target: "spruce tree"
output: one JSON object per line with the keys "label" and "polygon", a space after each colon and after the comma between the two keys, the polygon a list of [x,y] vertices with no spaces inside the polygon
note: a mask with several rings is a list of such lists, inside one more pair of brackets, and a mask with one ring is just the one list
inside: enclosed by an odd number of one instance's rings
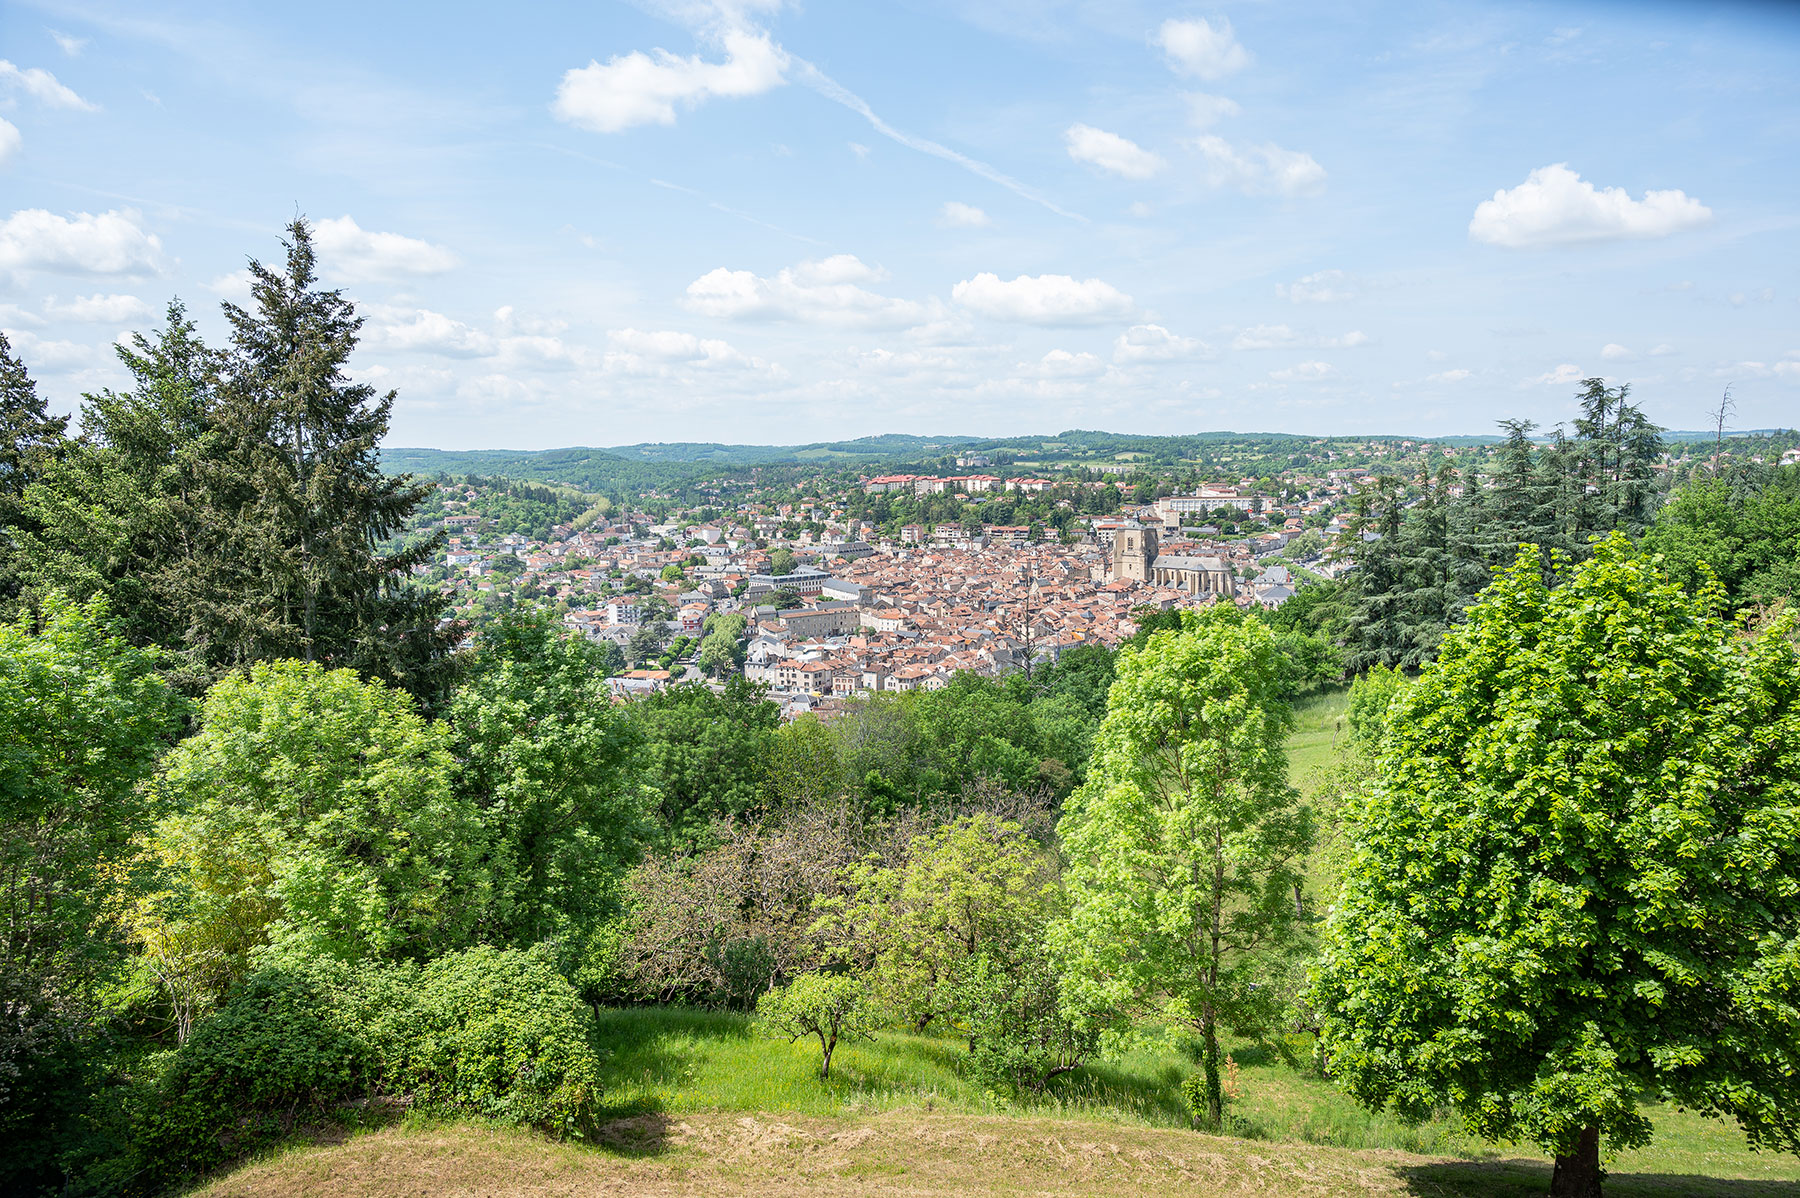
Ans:
{"label": "spruce tree", "polygon": [[319,285],[310,228],[302,217],[288,227],[286,270],[280,273],[252,259],[252,302],[248,309],[225,304],[233,341],[221,392],[219,420],[234,466],[230,497],[254,586],[243,593],[239,622],[246,635],[240,651],[245,658],[293,657],[361,670],[427,692],[451,634],[439,628],[442,598],[399,585],[438,548],[439,539],[424,539],[391,552],[383,551],[431,488],[406,476],[384,476],[379,465],[378,443],[386,433],[395,394],[350,381],[345,371],[362,323],[349,299]]}
{"label": "spruce tree", "polygon": [[0,331],[0,615],[9,616],[22,588],[21,573],[27,559],[23,548],[33,529],[23,503],[27,488],[64,444],[67,418],[50,416],[23,363],[14,355],[9,339]]}

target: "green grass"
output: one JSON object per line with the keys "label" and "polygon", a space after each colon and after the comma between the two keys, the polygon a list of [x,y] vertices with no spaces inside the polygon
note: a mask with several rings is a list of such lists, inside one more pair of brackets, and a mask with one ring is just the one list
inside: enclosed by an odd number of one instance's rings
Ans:
{"label": "green grass", "polygon": [[[788,1112],[817,1116],[848,1116],[902,1110],[971,1114],[1024,1114],[1160,1127],[1188,1126],[1178,1087],[1193,1065],[1178,1046],[1152,1038],[1061,1079],[1048,1095],[1017,1098],[992,1092],[963,1073],[963,1042],[950,1036],[882,1032],[870,1040],[839,1045],[829,1082],[819,1081],[817,1041],[787,1042],[766,1036],[748,1016],[683,1008],[632,1008],[601,1012],[602,1081],[611,1117],[708,1112]],[[1531,1145],[1488,1144],[1468,1136],[1449,1114],[1412,1126],[1392,1115],[1370,1113],[1309,1069],[1291,1067],[1266,1047],[1240,1043],[1233,1048],[1236,1096],[1230,1101],[1227,1133],[1243,1138],[1359,1149],[1384,1149],[1480,1161],[1541,1156]],[[1658,1134],[1650,1147],[1622,1154],[1609,1166],[1617,1173],[1687,1175],[1800,1182],[1800,1157],[1750,1152],[1736,1126],[1665,1108],[1648,1110]]]}
{"label": "green grass", "polygon": [[1331,687],[1298,700],[1294,705],[1295,727],[1287,742],[1291,779],[1308,797],[1314,793],[1321,771],[1333,762],[1339,745],[1349,730],[1345,716],[1348,699],[1348,686]]}

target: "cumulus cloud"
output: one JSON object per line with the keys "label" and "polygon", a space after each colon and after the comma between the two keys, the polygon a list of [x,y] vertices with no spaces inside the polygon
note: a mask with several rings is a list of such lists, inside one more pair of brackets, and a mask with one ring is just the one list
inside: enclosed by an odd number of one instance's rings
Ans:
{"label": "cumulus cloud", "polygon": [[721,39],[725,56],[722,62],[707,62],[698,55],[684,58],[657,48],[651,56],[637,51],[565,72],[552,105],[552,113],[560,119],[596,132],[612,133],[643,124],[674,124],[677,104],[692,108],[712,97],[740,98],[763,93],[783,84],[789,56],[764,33],[735,28],[724,33]]}
{"label": "cumulus cloud", "polygon": [[1296,195],[1313,193],[1321,188],[1326,176],[1324,168],[1307,153],[1285,149],[1272,143],[1237,146],[1216,135],[1205,134],[1192,139],[1189,144],[1200,154],[1208,182],[1214,186],[1230,186],[1250,195]]}
{"label": "cumulus cloud", "polygon": [[1661,343],[1652,348],[1649,352],[1650,356],[1657,357],[1674,355],[1679,352],[1675,346],[1665,343]]}
{"label": "cumulus cloud", "polygon": [[609,331],[608,337],[616,352],[607,354],[607,364],[634,367],[644,362],[675,363],[714,366],[737,366],[764,365],[758,360],[752,359],[723,340],[701,338],[691,333],[676,331],[641,331],[633,328]]}
{"label": "cumulus cloud", "polygon": [[940,211],[938,222],[942,227],[957,228],[985,227],[991,223],[990,219],[982,208],[956,201],[946,201]]}
{"label": "cumulus cloud", "polygon": [[1162,157],[1119,135],[1084,124],[1078,123],[1069,127],[1065,134],[1066,151],[1074,160],[1091,164],[1105,171],[1133,180],[1146,180],[1160,172],[1167,164]]}
{"label": "cumulus cloud", "polygon": [[1277,382],[1319,382],[1335,377],[1336,372],[1330,364],[1322,361],[1307,361],[1285,368],[1271,371],[1269,377]]}
{"label": "cumulus cloud", "polygon": [[408,277],[439,274],[454,268],[459,260],[447,248],[396,233],[366,231],[351,216],[346,216],[318,221],[313,227],[313,237],[320,259],[333,275],[347,282],[394,281]]}
{"label": "cumulus cloud", "polygon": [[1077,378],[1092,377],[1104,373],[1106,365],[1097,355],[1087,352],[1072,352],[1058,348],[1049,351],[1035,364],[1020,363],[1018,369],[1021,373],[1035,377],[1050,378]]}
{"label": "cumulus cloud", "polygon": [[977,313],[997,319],[1047,325],[1098,323],[1127,317],[1134,308],[1131,298],[1097,277],[1079,281],[1067,275],[1020,276],[1004,282],[993,272],[984,272],[958,283],[952,289],[953,300]]}
{"label": "cumulus cloud", "polygon": [[1472,377],[1472,373],[1469,369],[1458,368],[1432,374],[1427,377],[1427,382],[1442,383],[1451,383],[1460,382]]}
{"label": "cumulus cloud", "polygon": [[1608,240],[1660,238],[1705,225],[1712,219],[1712,210],[1680,190],[1648,190],[1642,200],[1633,200],[1623,188],[1598,189],[1560,162],[1532,171],[1525,182],[1512,189],[1497,191],[1492,199],[1479,203],[1469,225],[1469,236],[1478,241],[1509,248],[1533,248]]}
{"label": "cumulus cloud", "polygon": [[98,106],[87,101],[58,80],[51,73],[40,68],[21,69],[9,61],[0,58],[0,86],[9,91],[22,92],[38,102],[50,107],[92,112],[98,110]]}
{"label": "cumulus cloud", "polygon": [[1329,337],[1320,339],[1317,344],[1329,348],[1353,348],[1366,344],[1369,339],[1366,333],[1359,330],[1353,330],[1336,337]]}
{"label": "cumulus cloud", "polygon": [[1221,19],[1216,26],[1201,17],[1189,20],[1171,19],[1165,21],[1156,34],[1156,42],[1164,51],[1172,68],[1181,74],[1212,80],[1237,72],[1251,63],[1251,55],[1237,40],[1229,22]]}
{"label": "cumulus cloud", "polygon": [[218,276],[205,284],[207,289],[227,300],[239,303],[248,300],[252,293],[253,279],[249,269],[245,268]]}
{"label": "cumulus cloud", "polygon": [[1559,385],[1572,384],[1580,381],[1585,377],[1579,367],[1573,364],[1564,363],[1543,374],[1527,380],[1527,385]]}
{"label": "cumulus cloud", "polygon": [[65,55],[69,57],[78,57],[88,43],[88,39],[74,36],[52,29],[46,30]]}
{"label": "cumulus cloud", "polygon": [[1276,290],[1281,297],[1295,303],[1326,303],[1339,302],[1355,298],[1355,292],[1347,275],[1341,270],[1332,269],[1313,273],[1302,277],[1291,284],[1278,284]]}
{"label": "cumulus cloud", "polygon": [[135,296],[119,294],[78,296],[65,304],[53,297],[46,299],[44,309],[47,315],[57,319],[85,322],[120,324],[153,316],[149,305]]}
{"label": "cumulus cloud", "polygon": [[22,136],[16,126],[0,117],[0,167],[6,164],[22,147]]}
{"label": "cumulus cloud", "polygon": [[1114,340],[1114,362],[1131,363],[1167,361],[1190,357],[1207,350],[1197,339],[1177,335],[1159,325],[1145,324],[1131,327]]}
{"label": "cumulus cloud", "polygon": [[1242,110],[1236,102],[1226,97],[1195,92],[1185,95],[1189,108],[1190,120],[1196,128],[1207,129],[1222,119],[1238,115]]}
{"label": "cumulus cloud", "polygon": [[718,267],[688,285],[683,303],[689,310],[709,316],[743,320],[789,320],[870,327],[895,327],[917,324],[934,314],[928,306],[879,294],[863,285],[883,281],[886,273],[849,254],[837,254],[821,260],[803,262],[767,278],[748,271]]}
{"label": "cumulus cloud", "polygon": [[474,358],[494,355],[498,348],[497,338],[436,311],[371,304],[363,307],[369,321],[364,330],[365,341],[371,347],[402,351],[430,352],[448,356]]}
{"label": "cumulus cloud", "polygon": [[3,328],[15,354],[31,372],[62,372],[77,369],[91,364],[96,359],[96,349],[72,341],[45,339],[27,330],[11,328]]}
{"label": "cumulus cloud", "polygon": [[1609,343],[1601,349],[1600,354],[1603,359],[1611,361],[1627,360],[1635,356],[1629,348],[1616,343]]}
{"label": "cumulus cloud", "polygon": [[0,222],[0,273],[39,270],[92,275],[141,275],[159,272],[164,262],[160,238],[142,228],[139,214],[131,210],[114,210],[101,214],[79,213],[66,218],[42,209],[23,209]]}
{"label": "cumulus cloud", "polygon": [[1300,340],[1298,336],[1287,324],[1251,326],[1240,331],[1234,339],[1232,348],[1238,350],[1274,349],[1294,345]]}

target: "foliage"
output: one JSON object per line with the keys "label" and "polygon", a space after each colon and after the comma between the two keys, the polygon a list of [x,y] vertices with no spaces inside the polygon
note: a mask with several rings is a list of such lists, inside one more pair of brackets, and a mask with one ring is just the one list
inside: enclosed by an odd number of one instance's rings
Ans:
{"label": "foliage", "polygon": [[819,807],[837,798],[843,791],[845,779],[829,728],[814,715],[804,714],[781,726],[773,738],[765,764],[764,788],[769,806],[773,809]]}
{"label": "foliage", "polygon": [[132,648],[115,632],[102,602],[76,607],[52,598],[41,630],[27,616],[0,628],[0,903],[7,917],[0,924],[0,1137],[12,1146],[0,1166],[0,1183],[45,1169],[61,1092],[81,1070],[68,1059],[72,1046],[89,1047],[104,987],[123,970],[125,946],[113,921],[115,896],[137,885],[130,839],[151,811],[141,785],[180,719],[182,703],[155,674],[155,654]]}
{"label": "foliage", "polygon": [[11,619],[11,605],[21,590],[20,572],[29,563],[26,547],[20,543],[33,529],[22,504],[28,487],[63,449],[67,418],[50,416],[22,362],[16,356],[6,335],[0,331],[0,604],[5,604],[4,614]]}
{"label": "foliage", "polygon": [[404,692],[315,664],[287,661],[256,664],[247,676],[229,675],[208,693],[197,732],[168,755],[159,788],[174,811],[157,829],[160,839],[183,847],[178,858],[211,864],[187,892],[198,905],[185,918],[205,921],[216,907],[246,900],[269,902],[279,913],[266,931],[270,939],[343,960],[420,957],[465,941],[480,908],[466,900],[485,888],[481,815],[451,785],[453,766],[445,727],[423,721]]}
{"label": "foliage", "polygon": [[1350,688],[1346,710],[1352,740],[1364,754],[1373,754],[1378,751],[1389,724],[1388,714],[1397,695],[1407,688],[1405,674],[1376,664],[1354,681]]}
{"label": "foliage", "polygon": [[1440,658],[1390,706],[1377,779],[1357,813],[1356,853],[1314,987],[1325,1016],[1322,1050],[1329,1067],[1362,1102],[1417,1115],[1450,1101],[1478,1135],[1530,1139],[1597,1178],[1599,1134],[1615,1147],[1646,1143],[1651,1126],[1638,1107],[1653,1095],[1740,1122],[1753,1143],[1800,1150],[1792,1087],[1800,1062],[1800,981],[1794,949],[1800,928],[1800,663],[1780,628],[1744,641],[1715,614],[1717,592],[1689,598],[1615,534],[1553,591],[1544,579],[1571,566],[1527,548],[1447,640]]}
{"label": "foliage", "polygon": [[757,1014],[773,1031],[794,1041],[804,1037],[817,1037],[821,1047],[820,1079],[829,1079],[832,1056],[840,1040],[869,1036],[878,1025],[874,1006],[869,1002],[864,982],[854,975],[814,973],[801,974],[786,986],[763,995],[757,1002]]}
{"label": "foliage", "polygon": [[1054,933],[1065,971],[1065,997],[1076,1009],[1110,1012],[1115,1020],[1148,1014],[1200,1031],[1208,1092],[1208,1122],[1217,1127],[1221,1114],[1219,1027],[1257,1032],[1278,1014],[1277,996],[1266,980],[1297,943],[1299,860],[1312,840],[1311,817],[1288,785],[1283,740],[1292,718],[1281,698],[1283,659],[1266,627],[1221,604],[1182,617],[1182,629],[1158,631],[1141,649],[1122,651],[1088,782],[1069,803],[1059,830],[1065,844],[1070,913]]}
{"label": "foliage", "polygon": [[1789,466],[1737,476],[1698,478],[1676,491],[1642,539],[1645,551],[1662,555],[1665,570],[1688,591],[1697,593],[1715,578],[1733,606],[1800,597],[1800,466]]}
{"label": "foliage", "polygon": [[480,946],[439,957],[423,965],[368,971],[356,999],[355,1023],[366,1031],[374,1055],[373,1082],[383,1092],[408,1095],[427,1107],[477,1115],[579,1138],[591,1131],[601,1097],[596,1061],[589,1042],[591,1015],[546,954]]}
{"label": "foliage", "polygon": [[630,715],[644,741],[640,759],[648,775],[661,783],[657,811],[661,834],[671,846],[698,844],[713,821],[745,815],[760,808],[764,767],[779,721],[779,708],[765,699],[765,688],[735,677],[718,694],[695,682],[677,685],[631,704]]}

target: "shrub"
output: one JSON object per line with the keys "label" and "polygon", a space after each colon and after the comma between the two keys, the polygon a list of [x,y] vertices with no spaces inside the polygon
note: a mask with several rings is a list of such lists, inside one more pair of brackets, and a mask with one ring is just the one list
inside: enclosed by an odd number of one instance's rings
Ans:
{"label": "shrub", "polygon": [[366,1085],[370,1055],[367,1043],[347,1029],[341,1015],[346,970],[320,965],[310,969],[272,968],[253,973],[216,1014],[200,1024],[180,1050],[162,1057],[137,1139],[139,1181],[204,1171],[287,1133],[303,1118],[322,1114]]}
{"label": "shrub", "polygon": [[361,983],[359,1001],[377,1063],[380,1089],[412,1095],[417,1104],[471,1113],[579,1138],[591,1127],[600,1095],[597,1061],[588,1037],[592,1017],[575,991],[544,953],[479,947],[437,959],[422,967],[403,967],[378,972]]}

